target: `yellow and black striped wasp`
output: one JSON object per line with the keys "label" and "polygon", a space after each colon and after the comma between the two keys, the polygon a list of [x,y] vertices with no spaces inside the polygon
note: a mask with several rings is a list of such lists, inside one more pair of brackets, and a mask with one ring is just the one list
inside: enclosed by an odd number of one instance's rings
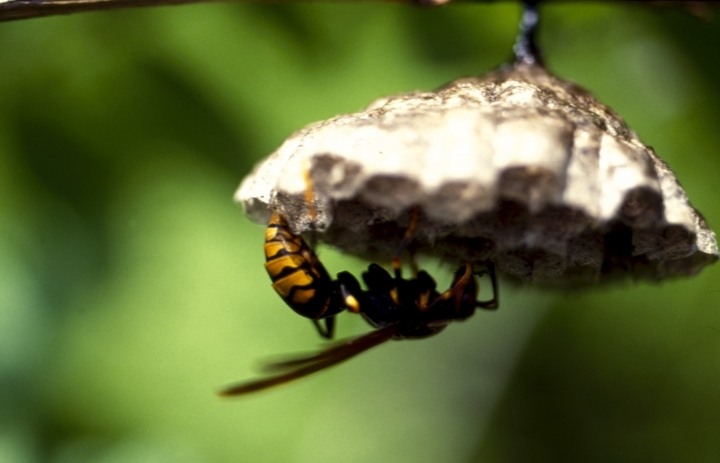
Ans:
{"label": "yellow and black striped wasp", "polygon": [[[266,259],[265,267],[273,283],[272,286],[285,302],[297,313],[312,320],[321,336],[332,339],[334,331],[334,316],[346,308],[342,294],[342,284],[339,279],[333,281],[315,253],[301,236],[294,234],[283,216],[276,211],[272,216],[266,231],[264,248]],[[319,321],[325,319],[325,329],[321,326]]]}
{"label": "yellow and black striped wasp", "polygon": [[[375,262],[361,276],[368,290],[363,290],[355,277],[348,272],[340,272],[333,281],[315,254],[302,237],[293,234],[282,215],[274,213],[266,232],[265,250],[267,261],[265,265],[273,282],[273,287],[291,308],[299,314],[313,320],[322,336],[332,338],[334,316],[344,310],[360,314],[376,329],[364,335],[344,341],[314,354],[268,365],[265,369],[275,374],[265,378],[230,386],[219,392],[224,396],[242,395],[288,382],[330,367],[391,339],[420,339],[437,334],[453,321],[467,319],[477,308],[494,309],[498,307],[497,282],[492,262],[486,263],[487,270],[476,272],[470,263],[465,263],[456,271],[450,288],[440,294],[436,289],[436,283],[426,271],[419,271],[412,280],[402,278],[400,255],[411,238],[418,219],[415,214],[393,261],[394,277]],[[487,273],[492,278],[493,298],[487,301],[477,301],[479,288],[475,276]],[[323,319],[327,321],[324,330],[318,322]]]}

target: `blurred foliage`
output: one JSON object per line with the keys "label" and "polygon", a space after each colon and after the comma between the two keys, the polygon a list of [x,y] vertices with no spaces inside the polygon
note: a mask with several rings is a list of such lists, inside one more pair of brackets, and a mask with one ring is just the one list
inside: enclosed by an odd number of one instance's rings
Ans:
{"label": "blurred foliage", "polygon": [[[249,223],[230,197],[251,166],[306,123],[359,109],[380,95],[436,87],[461,75],[479,74],[508,60],[520,10],[514,3],[468,4],[434,9],[360,2],[293,5],[219,4],[111,12],[3,23],[0,31],[0,462],[52,462],[406,462],[720,461],[720,268],[713,266],[694,279],[554,294],[530,288],[506,288],[498,313],[482,313],[423,342],[390,343],[335,369],[292,385],[236,401],[219,400],[213,392],[226,383],[252,376],[258,361],[271,355],[314,349],[319,341],[309,323],[292,314],[274,294],[262,266],[263,228]],[[720,26],[676,11],[622,4],[547,4],[541,36],[548,64],[559,75],[580,82],[613,108],[673,166],[691,198],[713,226],[720,224],[715,178],[720,168],[720,61]],[[365,264],[323,248],[322,257],[331,271],[361,271]],[[369,329],[355,316],[339,318],[341,337]],[[447,286],[450,270],[428,262],[431,271]]]}

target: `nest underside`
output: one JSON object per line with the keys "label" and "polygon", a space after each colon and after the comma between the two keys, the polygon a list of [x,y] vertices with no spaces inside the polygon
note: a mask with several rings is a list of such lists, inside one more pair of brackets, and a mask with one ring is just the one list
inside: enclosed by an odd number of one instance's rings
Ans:
{"label": "nest underside", "polygon": [[[501,273],[539,285],[574,287],[625,280],[661,280],[669,277],[692,276],[719,258],[713,247],[714,239],[698,248],[698,234],[680,225],[642,219],[643,224],[639,226],[637,217],[624,217],[602,224],[580,211],[563,206],[549,207],[534,213],[525,205],[515,200],[501,200],[492,210],[478,214],[461,224],[444,223],[422,215],[405,250],[412,255],[437,257],[452,263],[469,262],[480,265],[491,260]],[[312,230],[317,240],[369,261],[384,263],[397,254],[402,239],[417,208],[394,211],[367,204],[360,200],[348,200],[332,205],[333,220],[328,228]],[[296,218],[291,224],[298,233],[312,229],[303,219],[307,217],[307,208],[303,198],[284,199],[286,216]],[[710,233],[699,214],[700,227]],[[293,214],[294,204],[299,212]]]}

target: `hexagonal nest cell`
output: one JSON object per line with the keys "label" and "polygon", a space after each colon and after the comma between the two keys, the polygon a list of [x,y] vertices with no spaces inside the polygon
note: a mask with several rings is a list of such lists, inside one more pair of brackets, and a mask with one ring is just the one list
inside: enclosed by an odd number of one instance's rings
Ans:
{"label": "hexagonal nest cell", "polygon": [[[245,179],[235,196],[252,220],[265,224],[274,209],[286,216],[296,234],[315,229],[319,240],[366,259],[386,261],[394,255],[409,223],[410,211],[417,210],[421,217],[408,250],[452,261],[493,262],[501,272],[540,284],[574,286],[626,278],[659,280],[666,277],[693,275],[718,258],[717,240],[700,213],[693,207],[669,166],[637,138],[618,115],[574,83],[559,79],[539,65],[517,64],[478,77],[462,78],[432,92],[412,92],[379,99],[362,112],[339,116],[310,125],[292,135]],[[317,218],[312,219],[305,196],[309,173]]]}

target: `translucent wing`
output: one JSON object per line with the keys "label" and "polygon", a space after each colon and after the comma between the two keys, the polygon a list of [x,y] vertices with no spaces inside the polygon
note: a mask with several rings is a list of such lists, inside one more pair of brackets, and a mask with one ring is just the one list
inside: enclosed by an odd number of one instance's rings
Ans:
{"label": "translucent wing", "polygon": [[371,332],[330,347],[315,354],[279,362],[268,365],[264,370],[274,372],[288,370],[273,376],[229,386],[218,393],[222,396],[233,396],[242,395],[261,390],[286,383],[328,368],[359,354],[392,338],[396,331],[396,327],[392,325],[385,328]]}

